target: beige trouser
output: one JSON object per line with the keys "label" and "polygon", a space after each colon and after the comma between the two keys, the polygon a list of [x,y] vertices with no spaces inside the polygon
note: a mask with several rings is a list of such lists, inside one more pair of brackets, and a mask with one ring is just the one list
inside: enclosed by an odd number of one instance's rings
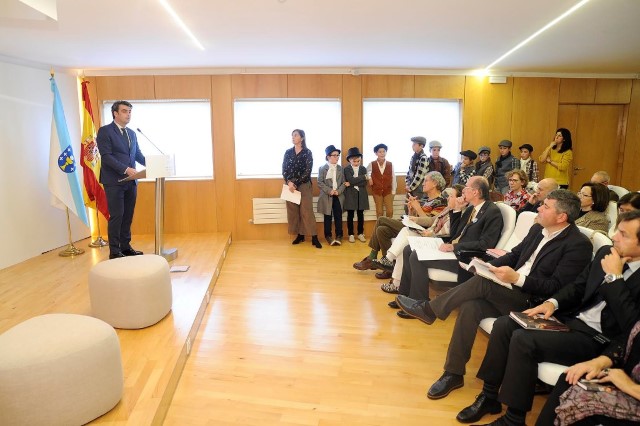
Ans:
{"label": "beige trouser", "polygon": [[376,209],[376,217],[380,217],[383,216],[383,206],[386,211],[386,217],[393,218],[393,206],[394,194],[389,194],[384,196],[373,194],[373,198],[375,203]]}
{"label": "beige trouser", "polygon": [[317,235],[317,232],[315,216],[313,212],[313,201],[312,187],[310,182],[302,184],[297,188],[301,193],[301,201],[300,205],[286,201],[288,226],[288,233],[291,235],[309,235],[313,236]]}

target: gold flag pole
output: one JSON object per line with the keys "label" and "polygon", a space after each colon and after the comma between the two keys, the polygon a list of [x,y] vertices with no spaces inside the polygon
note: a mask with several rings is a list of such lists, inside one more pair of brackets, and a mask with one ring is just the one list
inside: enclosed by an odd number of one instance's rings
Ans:
{"label": "gold flag pole", "polygon": [[72,241],[70,221],[69,210],[67,206],[66,210],[68,230],[69,244],[65,249],[59,252],[59,256],[64,257],[72,257],[78,255],[83,254],[85,251],[74,246]]}
{"label": "gold flag pole", "polygon": [[95,248],[98,247],[103,247],[108,245],[108,242],[102,238],[101,234],[100,225],[99,215],[99,211],[97,208],[97,199],[96,201],[96,222],[98,235],[96,239],[89,244],[89,247]]}

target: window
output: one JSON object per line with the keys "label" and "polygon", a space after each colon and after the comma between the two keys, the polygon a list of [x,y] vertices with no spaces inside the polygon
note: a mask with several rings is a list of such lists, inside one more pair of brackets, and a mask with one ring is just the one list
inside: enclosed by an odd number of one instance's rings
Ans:
{"label": "window", "polygon": [[413,154],[410,138],[414,136],[423,136],[428,140],[425,149],[428,153],[428,141],[439,140],[443,146],[440,155],[448,160],[452,167],[459,162],[461,146],[461,109],[459,100],[433,100],[365,99],[363,103],[363,162],[365,166],[376,158],[372,148],[378,144],[383,143],[388,146],[387,160],[393,163],[396,174],[403,175],[407,172],[410,159]]}
{"label": "window", "polygon": [[[146,155],[159,155],[158,147],[164,154],[175,154],[176,172],[175,178],[191,179],[196,178],[213,178],[213,162],[211,128],[211,110],[209,100],[149,100],[137,101],[131,100],[132,110],[131,121],[127,127],[136,132],[139,145],[142,152]],[[111,106],[116,101],[105,101],[102,106],[102,123],[106,124],[112,122]],[[137,131],[138,127],[144,134]],[[154,143],[148,142],[147,137]]]}
{"label": "window", "polygon": [[341,150],[341,102],[336,99],[241,99],[234,102],[234,124],[236,167],[236,178],[273,178],[282,176],[282,162],[285,151],[292,147],[291,134],[294,129],[305,130],[307,147],[312,151],[314,160],[312,175],[317,175],[318,168],[325,163],[325,148],[332,144]]}

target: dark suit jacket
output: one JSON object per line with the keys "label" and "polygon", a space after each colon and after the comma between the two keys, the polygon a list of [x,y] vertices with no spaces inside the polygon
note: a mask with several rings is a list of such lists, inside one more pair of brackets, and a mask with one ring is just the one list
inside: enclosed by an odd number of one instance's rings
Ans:
{"label": "dark suit jacket", "polygon": [[450,212],[451,241],[455,239],[460,235],[462,235],[459,242],[454,245],[454,251],[463,250],[486,251],[487,249],[495,247],[500,237],[503,226],[503,218],[500,210],[492,201],[486,201],[482,206],[472,222],[468,223],[473,210],[473,206],[469,206],[464,212]]}
{"label": "dark suit jacket", "polygon": [[[590,262],[592,253],[592,245],[588,238],[582,234],[575,224],[570,224],[554,238],[545,244],[537,255],[521,291],[535,296],[543,301],[565,285],[573,282]],[[495,266],[509,266],[516,270],[523,266],[533,255],[543,237],[542,232],[544,228],[538,224],[534,224],[522,242],[513,248],[511,252],[489,262]]]}
{"label": "dark suit jacket", "polygon": [[101,158],[100,182],[105,185],[116,185],[120,184],[118,180],[126,177],[125,171],[128,167],[135,168],[135,162],[146,165],[145,158],[138,146],[136,134],[131,130],[127,128],[127,133],[131,142],[131,146],[124,136],[120,131],[114,121],[111,124],[101,127],[97,134],[97,143]]}
{"label": "dark suit jacket", "polygon": [[[610,338],[614,338],[629,330],[637,319],[640,308],[640,270],[633,273],[626,281],[622,279],[609,283],[602,284],[605,275],[600,262],[611,251],[611,246],[604,246],[597,253],[594,259],[582,272],[573,283],[564,287],[552,297],[558,301],[559,308],[558,315],[565,319],[571,318],[595,303],[598,292],[607,303],[601,314],[601,322],[602,334]],[[581,321],[573,321],[572,323],[581,323]]]}

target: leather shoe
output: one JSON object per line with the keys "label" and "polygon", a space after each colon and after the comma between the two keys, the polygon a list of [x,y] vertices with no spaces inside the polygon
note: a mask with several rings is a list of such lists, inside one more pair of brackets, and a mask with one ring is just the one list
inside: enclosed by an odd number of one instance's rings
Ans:
{"label": "leather shoe", "polygon": [[[384,270],[386,271],[378,272],[374,276],[378,279],[388,279],[392,278],[392,271],[390,271]],[[371,269],[375,269],[375,267]]]}
{"label": "leather shoe", "polygon": [[408,314],[416,318],[429,325],[433,324],[437,317],[430,307],[428,300],[418,301],[402,295],[397,295],[396,300],[401,310]]}
{"label": "leather shoe", "polygon": [[390,308],[395,309],[400,309],[400,308],[395,300],[394,300],[390,302],[389,301],[388,305]]}
{"label": "leather shoe", "polygon": [[141,255],[144,253],[141,251],[139,251],[132,248],[128,248],[130,249],[122,250],[122,254],[125,256],[134,256]]}
{"label": "leather shoe", "polygon": [[362,261],[354,263],[353,267],[358,270],[374,270],[376,269],[372,262],[371,257],[370,259],[367,255]]}
{"label": "leather shoe", "polygon": [[445,371],[441,377],[432,385],[428,391],[427,396],[428,398],[433,400],[440,399],[445,397],[452,391],[456,389],[460,388],[464,385],[464,381],[463,376],[451,373]]}
{"label": "leather shoe", "polygon": [[114,253],[109,255],[109,259],[123,258],[127,256],[121,252],[117,252],[119,253]]}
{"label": "leather shoe", "polygon": [[488,398],[483,392],[477,396],[475,401],[473,404],[459,412],[456,418],[460,423],[472,423],[478,421],[486,414],[499,414],[502,410],[502,406],[500,402],[496,400]]}
{"label": "leather shoe", "polygon": [[404,319],[414,319],[416,318],[410,315],[405,313],[404,311],[400,310],[396,312],[397,316]]}

